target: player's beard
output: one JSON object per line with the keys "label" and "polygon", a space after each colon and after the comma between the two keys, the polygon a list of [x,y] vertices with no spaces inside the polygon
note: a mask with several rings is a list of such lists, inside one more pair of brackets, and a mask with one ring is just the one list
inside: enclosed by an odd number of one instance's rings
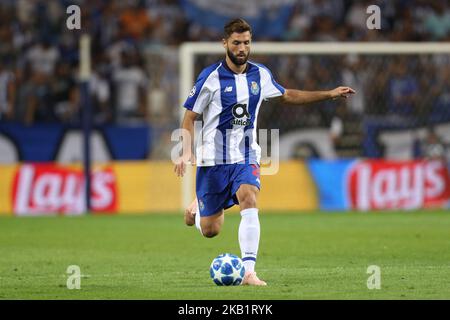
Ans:
{"label": "player's beard", "polygon": [[250,52],[244,56],[234,55],[228,48],[227,50],[227,55],[232,62],[236,65],[238,66],[246,64],[249,57]]}

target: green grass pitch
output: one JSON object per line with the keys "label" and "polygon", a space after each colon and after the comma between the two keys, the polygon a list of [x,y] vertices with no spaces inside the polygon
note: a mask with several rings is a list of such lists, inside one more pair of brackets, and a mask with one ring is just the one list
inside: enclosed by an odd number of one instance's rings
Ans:
{"label": "green grass pitch", "polygon": [[[131,216],[94,216],[68,217],[0,218],[0,299],[215,299],[247,299],[251,300],[288,299],[450,299],[450,212],[417,211],[412,212],[358,213],[313,213],[301,214],[261,212],[261,237],[257,268],[258,275],[268,283],[268,287],[217,287],[209,277],[209,266],[213,258],[220,253],[228,252],[240,255],[237,237],[239,218],[237,214],[226,214],[224,227],[220,235],[211,239],[203,238],[195,228],[184,226],[182,214]],[[81,288],[70,290],[65,286],[69,276],[66,272],[68,265],[78,265],[81,270]],[[367,285],[369,265],[378,265],[381,271],[381,289],[368,290]]]}

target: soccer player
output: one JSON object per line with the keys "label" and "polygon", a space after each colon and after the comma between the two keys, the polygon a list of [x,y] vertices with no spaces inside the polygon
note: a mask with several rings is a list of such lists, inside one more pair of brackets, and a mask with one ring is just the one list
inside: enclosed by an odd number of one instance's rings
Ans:
{"label": "soccer player", "polygon": [[[276,82],[270,71],[264,66],[249,60],[252,33],[250,25],[242,19],[234,19],[225,25],[223,43],[226,52],[225,59],[206,68],[201,72],[184,105],[186,109],[182,125],[183,153],[177,161],[174,170],[178,176],[184,176],[186,165],[195,161],[197,165],[196,186],[196,198],[185,212],[185,223],[189,226],[195,225],[206,238],[214,237],[219,233],[224,220],[224,210],[236,204],[240,206],[241,221],[239,226],[238,235],[242,258],[246,271],[242,284],[247,285],[267,285],[254,273],[260,237],[260,227],[257,202],[260,186],[259,166],[261,150],[256,141],[257,118],[259,109],[263,100],[278,98],[283,103],[299,105],[342,97],[346,97],[356,92],[348,87],[338,87],[329,91],[303,91],[292,89],[286,89]],[[195,157],[193,151],[194,123],[199,114],[203,114],[203,124],[197,146]]]}

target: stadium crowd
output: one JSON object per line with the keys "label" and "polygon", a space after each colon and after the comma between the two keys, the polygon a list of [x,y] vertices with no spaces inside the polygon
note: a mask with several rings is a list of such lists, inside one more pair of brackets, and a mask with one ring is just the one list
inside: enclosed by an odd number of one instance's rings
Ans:
{"label": "stadium crowd", "polygon": [[[221,31],[207,28],[188,18],[178,0],[77,0],[1,0],[0,5],[0,121],[17,121],[28,125],[41,122],[61,122],[77,125],[80,118],[77,80],[78,64],[78,38],[81,32],[89,31],[93,38],[92,57],[93,75],[89,86],[94,107],[96,124],[149,122],[157,126],[178,127],[178,63],[177,48],[183,41],[217,41],[221,39]],[[417,122],[450,120],[450,64],[447,56],[432,56],[406,58],[402,56],[395,59],[350,55],[345,57],[311,57],[303,56],[257,57],[260,62],[268,64],[280,83],[287,87],[296,87],[308,90],[333,87],[341,82],[358,90],[358,95],[349,101],[342,113],[355,117],[388,116],[395,122],[396,115]],[[450,3],[444,0],[332,0],[297,0],[284,30],[279,37],[273,38],[255,34],[255,41],[444,41],[450,41]],[[340,105],[332,102],[323,108],[311,110],[307,115],[295,114],[292,108],[282,110],[279,116],[274,117],[268,112],[264,118],[277,119],[274,125],[286,130],[291,126],[329,126]],[[77,3],[81,8],[82,31],[66,29],[66,7]],[[369,30],[366,25],[366,8],[373,4],[379,5],[382,13],[381,30]],[[197,69],[210,62],[210,57],[198,64]]]}

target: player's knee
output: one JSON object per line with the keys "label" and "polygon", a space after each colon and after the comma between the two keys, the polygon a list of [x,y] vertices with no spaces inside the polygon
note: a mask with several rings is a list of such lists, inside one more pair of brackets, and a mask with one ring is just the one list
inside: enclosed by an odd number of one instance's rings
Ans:
{"label": "player's knee", "polygon": [[242,206],[246,208],[256,208],[257,204],[256,195],[252,192],[248,192],[244,194],[240,202],[240,206]]}
{"label": "player's knee", "polygon": [[220,228],[216,226],[211,226],[204,228],[202,226],[202,232],[203,236],[208,238],[212,238],[218,235],[220,231]]}
{"label": "player's knee", "polygon": [[218,235],[219,232],[215,230],[209,229],[211,230],[202,230],[203,236],[207,238],[212,238]]}

